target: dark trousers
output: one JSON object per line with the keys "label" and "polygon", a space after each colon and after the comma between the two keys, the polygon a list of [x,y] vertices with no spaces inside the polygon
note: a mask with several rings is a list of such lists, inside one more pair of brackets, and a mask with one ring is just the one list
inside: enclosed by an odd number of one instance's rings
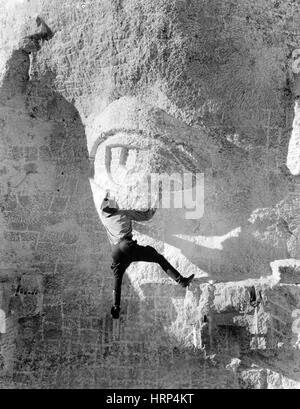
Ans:
{"label": "dark trousers", "polygon": [[113,245],[112,250],[112,256],[113,262],[111,266],[115,278],[114,283],[114,305],[120,306],[121,294],[121,288],[123,276],[127,268],[131,262],[141,261],[158,263],[167,274],[175,281],[180,284],[183,277],[181,275],[166,259],[151,246],[141,246],[137,244],[137,242],[131,239],[126,239],[117,244]]}

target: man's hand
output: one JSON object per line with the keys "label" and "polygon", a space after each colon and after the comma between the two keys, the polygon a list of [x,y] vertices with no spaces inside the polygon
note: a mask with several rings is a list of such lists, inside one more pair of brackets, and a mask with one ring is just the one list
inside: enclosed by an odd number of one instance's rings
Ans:
{"label": "man's hand", "polygon": [[150,218],[152,218],[155,213],[157,209],[155,208],[149,208],[147,211],[149,215]]}

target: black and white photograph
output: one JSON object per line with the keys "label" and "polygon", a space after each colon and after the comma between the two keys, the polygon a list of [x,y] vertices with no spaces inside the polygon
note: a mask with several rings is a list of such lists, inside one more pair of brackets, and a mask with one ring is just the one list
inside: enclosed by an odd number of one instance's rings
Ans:
{"label": "black and white photograph", "polygon": [[204,405],[202,390],[300,389],[300,0],[0,0],[0,390],[97,389],[99,406],[133,407],[163,405]]}

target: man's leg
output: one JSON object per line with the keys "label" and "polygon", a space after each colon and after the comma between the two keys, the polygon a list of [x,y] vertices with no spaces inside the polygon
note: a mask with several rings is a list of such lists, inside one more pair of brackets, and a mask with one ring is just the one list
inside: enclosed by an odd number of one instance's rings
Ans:
{"label": "man's leg", "polygon": [[113,305],[111,309],[111,313],[114,319],[119,318],[121,298],[121,291],[123,276],[126,270],[130,263],[126,256],[122,253],[118,244],[113,248],[112,253],[113,262],[111,266],[114,276]]}
{"label": "man's leg", "polygon": [[114,275],[114,279],[113,300],[113,306],[111,310],[111,315],[112,313],[113,318],[119,318],[120,307],[121,301],[121,291],[123,276],[125,272],[128,265],[127,265],[120,263],[113,263],[112,266],[113,271]]}
{"label": "man's leg", "polygon": [[131,261],[141,261],[158,263],[167,274],[171,278],[183,287],[187,287],[190,283],[194,277],[194,274],[188,277],[184,277],[167,261],[165,257],[156,251],[156,249],[150,246],[141,246],[136,243],[133,247],[132,252],[130,256]]}

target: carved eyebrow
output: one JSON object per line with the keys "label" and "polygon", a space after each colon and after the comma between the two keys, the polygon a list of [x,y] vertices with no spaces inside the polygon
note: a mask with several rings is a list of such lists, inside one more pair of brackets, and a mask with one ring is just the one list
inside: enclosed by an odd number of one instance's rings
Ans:
{"label": "carved eyebrow", "polygon": [[141,147],[137,145],[129,145],[125,143],[109,143],[105,146],[108,148],[112,149],[116,148],[127,149],[146,150],[148,149],[145,147]]}

